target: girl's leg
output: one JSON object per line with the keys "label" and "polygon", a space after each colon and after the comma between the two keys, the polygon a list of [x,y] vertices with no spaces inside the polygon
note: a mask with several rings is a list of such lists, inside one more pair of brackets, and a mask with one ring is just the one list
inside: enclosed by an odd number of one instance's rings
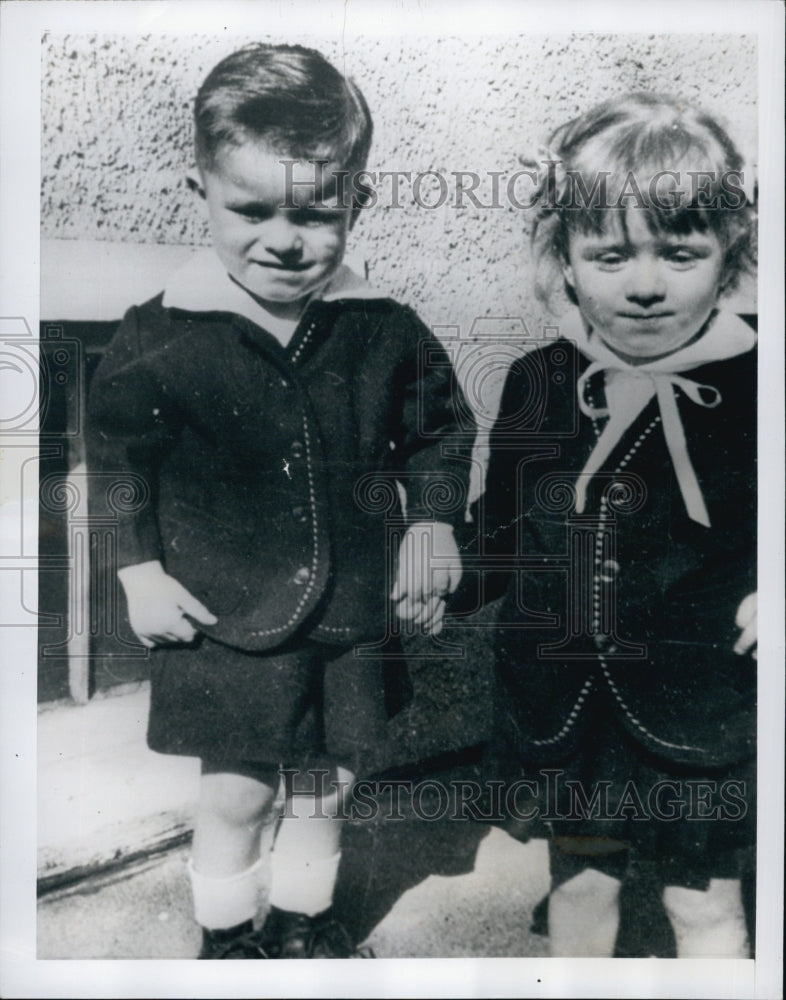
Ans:
{"label": "girl's leg", "polygon": [[553,957],[612,957],[614,949],[619,921],[619,892],[621,884],[619,880],[592,868],[587,869],[558,886],[550,895],[548,921],[551,953]]}
{"label": "girl's leg", "polygon": [[210,932],[228,931],[230,936],[252,928],[250,924],[258,909],[261,828],[274,797],[274,785],[238,773],[202,773],[199,804],[196,820],[190,869],[196,919],[206,931],[202,957],[225,957],[212,954]]}
{"label": "girl's leg", "polygon": [[710,879],[709,887],[705,891],[676,886],[667,886],[664,891],[664,905],[675,934],[678,957],[693,958],[713,957],[744,958],[750,957],[740,879]]}

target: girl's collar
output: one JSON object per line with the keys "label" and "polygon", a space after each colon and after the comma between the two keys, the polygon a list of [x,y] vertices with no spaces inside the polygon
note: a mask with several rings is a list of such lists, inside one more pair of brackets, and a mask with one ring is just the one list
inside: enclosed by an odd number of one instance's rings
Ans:
{"label": "girl's collar", "polygon": [[[577,310],[562,327],[562,335],[574,342],[590,363],[577,382],[577,401],[581,411],[592,418],[609,417],[576,483],[576,512],[582,513],[585,507],[589,482],[608,460],[626,432],[652,398],[656,398],[664,436],[688,515],[693,520],[707,527],[711,526],[710,517],[688,450],[675,390],[679,389],[694,405],[712,409],[722,402],[721,394],[715,387],[698,383],[680,374],[708,363],[725,360],[750,351],[756,343],[756,335],[745,322],[732,313],[718,312],[711,316],[701,337],[667,357],[634,366],[619,358],[599,338],[586,330]],[[592,376],[604,372],[606,383],[606,407],[599,408],[587,402],[585,393]]]}
{"label": "girl's collar", "polygon": [[561,318],[561,336],[575,343],[581,353],[591,361],[602,363],[611,369],[619,370],[665,372],[672,373],[687,371],[707,363],[724,360],[746,353],[756,345],[757,337],[752,328],[735,314],[719,310],[711,317],[702,336],[688,345],[665,357],[639,365],[630,365],[607,347],[596,333],[587,330],[579,310],[575,309]]}

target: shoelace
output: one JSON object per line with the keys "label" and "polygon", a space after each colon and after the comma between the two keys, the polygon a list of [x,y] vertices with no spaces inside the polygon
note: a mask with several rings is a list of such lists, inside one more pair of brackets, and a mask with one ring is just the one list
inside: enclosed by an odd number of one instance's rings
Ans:
{"label": "shoelace", "polygon": [[246,933],[229,941],[218,947],[213,957],[217,959],[228,959],[235,953],[239,953],[244,957],[257,957],[261,959],[268,959],[272,957],[268,951],[262,946],[260,932],[255,930]]}
{"label": "shoelace", "polygon": [[370,946],[356,947],[347,931],[341,923],[335,919],[322,923],[317,923],[311,928],[308,936],[307,951],[308,956],[319,955],[320,944],[325,943],[329,951],[338,951],[345,953],[340,957],[366,959],[372,959],[376,957]]}

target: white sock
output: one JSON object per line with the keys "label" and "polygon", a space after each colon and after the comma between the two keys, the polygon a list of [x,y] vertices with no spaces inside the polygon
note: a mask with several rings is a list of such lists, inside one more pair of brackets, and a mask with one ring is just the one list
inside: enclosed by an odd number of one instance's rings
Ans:
{"label": "white sock", "polygon": [[305,859],[294,853],[274,850],[271,855],[272,869],[270,904],[280,909],[314,916],[330,908],[341,855],[340,851],[330,857]]}
{"label": "white sock", "polygon": [[252,919],[257,913],[259,906],[259,878],[262,862],[261,857],[249,868],[233,875],[224,877],[211,877],[205,876],[196,871],[192,859],[188,860],[188,869],[192,888],[195,917],[198,923],[205,928],[214,930],[231,928]]}

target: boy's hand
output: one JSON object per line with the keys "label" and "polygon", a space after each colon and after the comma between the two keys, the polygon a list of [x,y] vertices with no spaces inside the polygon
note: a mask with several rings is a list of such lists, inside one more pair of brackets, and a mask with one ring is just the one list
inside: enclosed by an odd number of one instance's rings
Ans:
{"label": "boy's hand", "polygon": [[143,645],[149,648],[161,643],[192,642],[198,630],[187,620],[186,615],[205,625],[214,625],[219,620],[179,583],[165,572],[160,562],[153,561],[125,567],[117,572],[126,594],[131,627]]}
{"label": "boy's hand", "polygon": [[[460,556],[451,525],[440,522],[417,522],[407,530],[400,548],[396,583],[391,593],[391,600],[396,603],[399,618],[421,626],[427,634],[437,634],[441,631],[445,605],[444,596],[456,590],[462,575]],[[437,565],[432,565],[435,558]]]}
{"label": "boy's hand", "polygon": [[736,614],[735,623],[742,631],[734,646],[734,652],[740,655],[750,652],[753,658],[757,660],[757,593],[753,592],[744,598],[740,604]]}

